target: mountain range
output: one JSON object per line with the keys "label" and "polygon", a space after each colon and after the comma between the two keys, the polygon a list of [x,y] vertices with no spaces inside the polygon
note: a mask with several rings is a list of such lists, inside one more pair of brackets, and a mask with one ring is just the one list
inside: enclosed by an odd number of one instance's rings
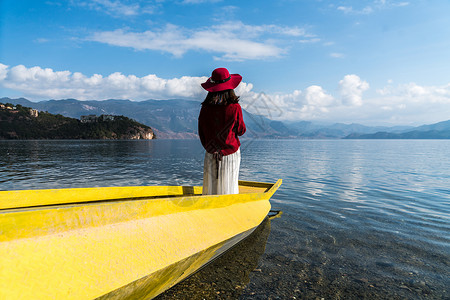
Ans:
{"label": "mountain range", "polygon": [[[80,101],[75,99],[53,100],[48,100],[33,102],[23,98],[14,99],[6,98],[0,98],[0,102],[5,103],[18,104],[54,114],[60,114],[64,116],[78,119],[83,115],[123,115],[151,127],[159,138],[197,138],[197,121],[201,103],[197,101],[175,99],[169,100],[149,100],[143,101],[117,100],[113,99],[100,101],[96,100]],[[424,139],[428,138],[437,139],[450,139],[450,120],[434,124],[419,126],[420,127],[402,126],[387,127],[381,126],[366,126],[359,124],[346,124],[340,123],[328,124],[306,121],[279,121],[271,120],[263,116],[252,114],[244,109],[243,113],[247,129],[246,137],[257,138],[289,138],[312,139],[409,139]]]}

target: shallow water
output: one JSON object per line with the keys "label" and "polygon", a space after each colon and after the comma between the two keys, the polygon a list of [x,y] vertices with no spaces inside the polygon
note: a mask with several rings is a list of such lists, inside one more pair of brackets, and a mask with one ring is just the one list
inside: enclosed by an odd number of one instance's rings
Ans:
{"label": "shallow water", "polygon": [[[264,253],[256,257],[256,264],[241,270],[230,267],[234,256],[236,265],[246,265],[238,261],[256,252],[247,246],[224,259],[218,260],[212,270],[205,269],[160,297],[169,300],[171,295],[179,299],[227,298],[258,299],[359,299],[363,298],[426,299],[449,299],[450,269],[450,140],[244,140],[242,147],[241,179],[270,182],[282,177],[284,183],[272,199],[272,207],[283,210],[283,215],[270,223],[270,234],[263,245]],[[184,140],[152,140],[148,141],[0,141],[0,190],[135,185],[201,185],[203,151],[198,141]],[[242,273],[249,279],[220,280],[220,274],[225,278]],[[195,276],[200,276],[201,280],[194,282]],[[221,271],[231,269],[228,274]]]}

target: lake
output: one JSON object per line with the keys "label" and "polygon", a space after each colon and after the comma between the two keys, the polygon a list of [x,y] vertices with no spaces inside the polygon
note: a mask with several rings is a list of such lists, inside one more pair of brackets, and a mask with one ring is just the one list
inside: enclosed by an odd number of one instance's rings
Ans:
{"label": "lake", "polygon": [[[159,299],[240,299],[377,299],[382,298],[405,299],[450,299],[450,140],[243,140],[240,180],[273,182],[281,177],[284,183],[271,200],[272,208],[284,212],[279,218],[265,221],[251,237],[209,266],[159,297]],[[0,190],[142,185],[202,185],[203,150],[198,140],[149,140],[145,141],[0,141]]]}

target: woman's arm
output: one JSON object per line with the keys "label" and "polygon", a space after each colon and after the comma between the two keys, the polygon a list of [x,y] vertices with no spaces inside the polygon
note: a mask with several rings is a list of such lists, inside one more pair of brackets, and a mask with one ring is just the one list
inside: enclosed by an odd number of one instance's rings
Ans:
{"label": "woman's arm", "polygon": [[237,123],[236,129],[236,133],[238,136],[242,136],[246,131],[246,127],[243,118],[243,114],[241,106],[238,104],[237,103],[237,108],[236,125]]}

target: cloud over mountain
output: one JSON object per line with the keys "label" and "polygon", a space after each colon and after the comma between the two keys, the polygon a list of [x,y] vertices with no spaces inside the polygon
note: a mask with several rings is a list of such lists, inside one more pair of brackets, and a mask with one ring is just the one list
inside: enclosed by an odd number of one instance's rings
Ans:
{"label": "cloud over mountain", "polygon": [[75,98],[83,100],[92,99],[111,99],[109,98],[142,100],[151,98],[156,99],[164,99],[177,97],[190,98],[194,98],[204,94],[204,92],[200,85],[201,82],[206,80],[206,77],[189,77],[185,76],[178,78],[166,79],[160,78],[153,74],[140,77],[133,75],[126,75],[116,72],[106,76],[95,74],[89,77],[81,73],[77,72],[73,73],[69,71],[55,71],[49,68],[34,67],[28,68],[22,65],[15,66],[10,68],[0,63],[0,85],[1,87],[19,91],[31,99],[48,98],[46,97],[59,98]]}
{"label": "cloud over mountain", "polygon": [[[431,123],[430,120],[440,121],[448,119],[450,112],[450,84],[439,86],[422,86],[414,83],[395,85],[390,83],[382,89],[378,89],[369,96],[365,95],[369,88],[369,83],[354,74],[349,74],[337,83],[335,91],[328,91],[319,85],[313,85],[287,93],[276,93],[268,94],[256,91],[252,83],[242,82],[237,89],[237,94],[241,96],[241,105],[250,112],[279,120],[332,120],[336,122],[354,122],[374,124],[410,124]],[[151,99],[193,99],[201,102],[207,93],[199,85],[208,78],[187,76],[165,79],[153,74],[140,77],[133,75],[125,75],[119,72],[112,73],[106,76],[96,74],[89,76],[78,72],[58,71],[37,66],[29,68],[21,65],[11,67],[0,63],[0,88],[10,90],[21,96],[35,100],[52,98],[57,99],[72,98],[83,100],[128,99],[137,101]]]}
{"label": "cloud over mountain", "polygon": [[369,84],[365,81],[361,80],[358,75],[346,75],[339,83],[339,88],[343,103],[346,104],[354,105],[358,106],[362,105],[362,96],[363,92],[369,89]]}

